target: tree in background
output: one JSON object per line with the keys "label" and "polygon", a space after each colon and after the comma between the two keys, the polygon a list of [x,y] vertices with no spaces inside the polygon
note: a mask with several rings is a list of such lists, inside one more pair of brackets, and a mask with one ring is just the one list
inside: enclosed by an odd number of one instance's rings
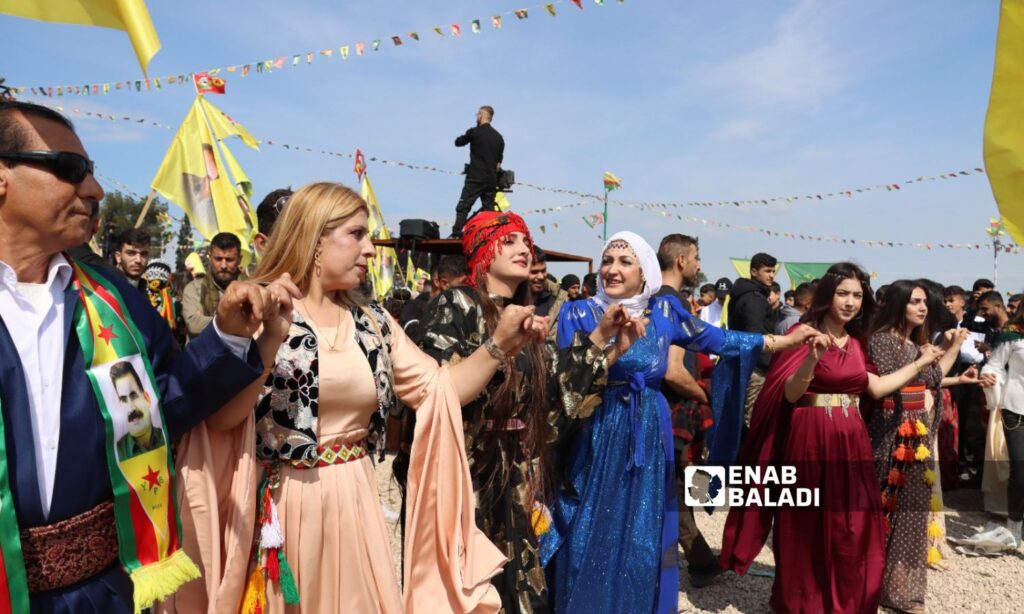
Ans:
{"label": "tree in background", "polygon": [[[137,198],[119,191],[113,191],[106,194],[100,206],[101,236],[104,257],[108,257],[116,244],[116,236],[123,231],[134,226],[145,203],[145,199]],[[141,226],[153,239],[153,258],[159,259],[164,247],[169,244],[173,236],[167,204],[159,199],[154,199]]]}
{"label": "tree in background", "polygon": [[186,214],[183,218],[178,230],[175,263],[174,271],[181,271],[185,270],[185,260],[190,252],[194,250],[193,240],[192,227],[189,219]]}

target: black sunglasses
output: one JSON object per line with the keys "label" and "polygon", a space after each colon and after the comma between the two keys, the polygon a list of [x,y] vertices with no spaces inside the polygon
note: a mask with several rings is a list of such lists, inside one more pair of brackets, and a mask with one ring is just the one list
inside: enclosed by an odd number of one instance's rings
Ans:
{"label": "black sunglasses", "polygon": [[94,162],[77,153],[61,151],[24,151],[22,152],[0,152],[0,158],[17,162],[23,162],[39,164],[44,166],[60,179],[73,184],[79,184],[90,174],[94,174]]}

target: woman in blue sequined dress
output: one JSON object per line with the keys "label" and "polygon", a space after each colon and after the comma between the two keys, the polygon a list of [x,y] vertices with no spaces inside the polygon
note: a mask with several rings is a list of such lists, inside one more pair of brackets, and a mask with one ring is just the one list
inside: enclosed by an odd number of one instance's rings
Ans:
{"label": "woman in blue sequined dress", "polygon": [[716,422],[709,436],[712,464],[729,464],[735,457],[742,428],[743,395],[749,375],[761,351],[781,350],[801,344],[810,334],[802,328],[784,338],[721,330],[692,317],[674,297],[654,296],[663,283],[654,250],[638,235],[624,231],[611,237],[602,254],[597,297],[568,304],[558,319],[558,346],[566,348],[577,334],[589,335],[610,305],[621,304],[633,317],[643,314],[649,319],[646,333],[610,370],[602,404],[562,453],[562,483],[553,510],[551,527],[540,539],[553,605],[558,612],[676,612],[679,586],[678,549],[678,503],[676,495],[670,413],[660,389],[666,370],[670,344],[721,356],[713,376],[713,406]]}

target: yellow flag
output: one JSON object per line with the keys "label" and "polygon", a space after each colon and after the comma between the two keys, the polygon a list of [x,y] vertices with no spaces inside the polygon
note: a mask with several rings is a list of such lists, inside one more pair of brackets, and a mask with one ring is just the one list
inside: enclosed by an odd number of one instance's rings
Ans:
{"label": "yellow flag", "polygon": [[247,261],[250,249],[249,244],[256,225],[256,216],[248,201],[251,190],[248,179],[229,150],[214,137],[206,118],[220,111],[198,96],[182,123],[151,185],[153,189],[182,208],[198,231],[208,239],[219,232],[232,232],[241,238]]}
{"label": "yellow flag", "polygon": [[0,4],[0,13],[44,21],[105,27],[122,30],[128,34],[143,72],[145,75],[150,60],[160,50],[161,45],[148,11],[143,0],[3,0]]}
{"label": "yellow flag", "polygon": [[730,262],[734,267],[740,277],[750,279],[750,258],[730,258]]}
{"label": "yellow flag", "polygon": [[495,196],[495,203],[497,210],[501,212],[507,211],[512,208],[510,202],[504,192],[497,192]]}
{"label": "yellow flag", "polygon": [[1024,115],[1024,0],[1002,0],[993,79],[984,133],[984,157],[987,175],[1006,230],[1018,244],[1024,244],[1024,123],[1021,119]]}
{"label": "yellow flag", "polygon": [[[397,260],[397,254],[395,248],[376,247],[376,257],[369,262],[369,271],[376,298],[382,300],[389,295],[394,285],[394,271]],[[361,184],[361,196],[367,203],[369,207],[369,231],[372,239],[391,239],[390,234],[385,224],[378,202],[367,174],[363,172]]]}

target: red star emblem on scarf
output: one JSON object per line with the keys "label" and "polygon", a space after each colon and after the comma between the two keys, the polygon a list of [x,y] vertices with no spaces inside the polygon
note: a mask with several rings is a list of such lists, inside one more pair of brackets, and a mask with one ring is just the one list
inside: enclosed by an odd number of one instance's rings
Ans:
{"label": "red star emblem on scarf", "polygon": [[102,339],[107,342],[108,346],[112,345],[111,344],[112,340],[118,337],[113,331],[113,325],[105,326],[100,325],[100,331],[98,337]]}
{"label": "red star emblem on scarf", "polygon": [[151,489],[158,487],[160,484],[160,471],[154,469],[147,465],[148,473],[143,476],[144,480],[149,483]]}

